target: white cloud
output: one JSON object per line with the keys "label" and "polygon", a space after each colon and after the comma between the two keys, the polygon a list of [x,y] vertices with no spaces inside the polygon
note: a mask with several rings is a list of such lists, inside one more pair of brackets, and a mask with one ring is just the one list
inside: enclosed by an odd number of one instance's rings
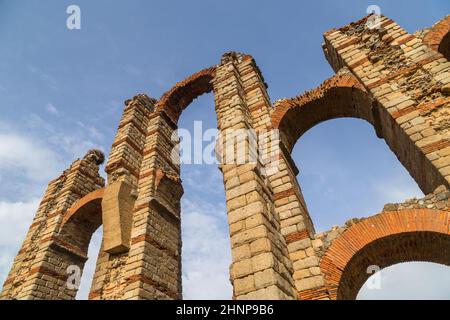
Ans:
{"label": "white cloud", "polygon": [[0,286],[2,285],[9,271],[15,257],[30,225],[39,204],[40,199],[34,198],[26,202],[14,202],[0,201]]}
{"label": "white cloud", "polygon": [[34,139],[24,135],[11,132],[9,133],[0,132],[0,174],[6,174],[15,176],[18,175],[29,181],[37,182],[41,182],[50,178],[55,174],[56,169],[60,167],[58,159],[58,155],[47,146]]}
{"label": "white cloud", "polygon": [[0,201],[0,226],[3,227],[0,233],[0,246],[15,246],[22,241],[38,207],[40,199],[36,198],[33,198],[26,202],[14,202]]}
{"label": "white cloud", "polygon": [[182,170],[182,180],[185,187],[189,187],[198,192],[204,193],[206,191],[210,194],[218,195],[222,195],[225,193],[223,185],[223,180],[222,175],[218,169],[216,165],[189,165],[189,170]]}
{"label": "white cloud", "polygon": [[38,130],[42,134],[47,134],[54,135],[56,134],[56,130],[53,126],[38,115],[34,113],[32,113],[27,117],[26,122],[27,127],[33,130]]}
{"label": "white cloud", "polygon": [[57,82],[56,79],[50,74],[42,70],[38,67],[34,65],[27,65],[27,68],[29,72],[35,75],[43,82],[48,85],[49,88],[53,90],[57,90],[59,88],[56,86]]}
{"label": "white cloud", "polygon": [[[358,299],[365,300],[390,300],[405,299],[409,300],[416,299],[450,299],[450,267],[434,263],[420,262],[410,262],[393,265],[380,271],[380,285],[379,289],[370,289],[366,283],[360,291],[358,295]],[[376,275],[373,275],[368,281],[372,279]]]}
{"label": "white cloud", "polygon": [[38,140],[27,135],[15,132],[8,124],[0,123],[0,177],[1,181],[0,190],[0,285],[4,281],[35,214],[47,182],[60,171],[60,163],[59,156],[50,148]]}
{"label": "white cloud", "polygon": [[82,130],[92,138],[96,140],[100,141],[104,139],[104,135],[95,127],[90,125],[88,125],[80,121],[78,121],[77,124]]}
{"label": "white cloud", "polygon": [[59,115],[59,111],[55,106],[53,103],[49,102],[46,106],[46,111],[50,113],[51,114],[55,115]]}
{"label": "white cloud", "polygon": [[56,150],[63,153],[70,162],[83,156],[90,149],[95,148],[106,149],[100,145],[103,139],[103,134],[98,131],[94,126],[87,125],[80,121],[75,121],[68,124],[70,130],[67,130],[67,126],[61,129],[57,128],[36,114],[30,114],[27,120],[27,124],[29,128],[38,131],[43,136],[41,140],[46,141],[48,145],[51,149]]}
{"label": "white cloud", "polygon": [[232,295],[232,288],[229,279],[229,266],[231,262],[231,252],[227,224],[227,218],[225,208],[221,205],[216,206],[202,202],[198,202],[194,203],[188,200],[183,200],[182,219],[183,241],[182,255],[183,257],[183,293],[184,299],[231,299]]}
{"label": "white cloud", "polygon": [[420,198],[424,196],[422,192],[417,185],[411,178],[411,177],[405,174],[398,174],[389,176],[389,179],[384,178],[380,178],[376,180],[373,180],[369,183],[373,191],[374,197],[379,197],[377,198],[386,203],[401,203],[408,199],[413,197]]}

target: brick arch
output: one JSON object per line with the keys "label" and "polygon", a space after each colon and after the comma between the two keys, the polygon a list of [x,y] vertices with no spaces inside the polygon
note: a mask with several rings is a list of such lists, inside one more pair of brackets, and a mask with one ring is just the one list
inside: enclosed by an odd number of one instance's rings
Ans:
{"label": "brick arch", "polygon": [[212,91],[213,89],[212,81],[215,75],[216,67],[209,67],[211,68],[204,69],[190,76],[182,81],[177,83],[174,87],[162,95],[155,107],[157,111],[164,111],[171,121],[176,124],[183,110],[195,99],[201,95]]}
{"label": "brick arch", "polygon": [[422,41],[436,51],[441,53],[450,61],[450,14],[437,23],[425,34]]}
{"label": "brick arch", "polygon": [[[271,115],[272,128],[280,130],[281,141],[289,152],[292,152],[294,145],[305,132],[320,123],[332,119],[350,117],[364,120],[372,124],[377,136],[384,139],[391,150],[414,179],[424,194],[432,193],[439,185],[448,185],[446,179],[429,160],[421,149],[417,147],[412,139],[398,123],[398,119],[408,114],[409,110],[390,112],[371,95],[354,75],[347,73],[340,73],[327,80],[317,88],[291,99],[282,99],[275,103],[275,110]],[[441,147],[432,145],[425,152],[430,153]]]}
{"label": "brick arch", "polygon": [[450,266],[450,213],[446,211],[440,211],[425,209],[409,209],[397,211],[385,212],[366,219],[352,226],[333,242],[323,256],[320,266],[325,278],[325,286],[331,299],[355,299],[361,287],[371,274],[366,272],[368,266],[375,265],[384,268],[401,262],[420,261],[434,262]]}
{"label": "brick arch", "polygon": [[373,116],[371,108],[371,99],[360,82],[353,75],[347,74],[342,75],[336,75],[324,82],[321,86],[302,95],[289,99],[285,99],[278,101],[275,105],[275,110],[271,116],[273,128],[280,129],[283,141],[288,149],[291,151],[297,140],[308,130],[321,122],[332,119],[346,117],[351,117],[363,119],[373,123]]}
{"label": "brick arch", "polygon": [[88,194],[76,202],[74,204],[65,214],[61,223],[57,237],[59,242],[63,243],[81,256],[85,256],[86,257],[92,234],[102,225],[102,210],[101,203],[106,189],[102,188]]}

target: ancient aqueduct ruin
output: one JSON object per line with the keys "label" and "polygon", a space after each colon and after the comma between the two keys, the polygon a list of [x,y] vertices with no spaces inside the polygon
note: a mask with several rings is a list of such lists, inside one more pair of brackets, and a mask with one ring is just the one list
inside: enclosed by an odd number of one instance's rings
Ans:
{"label": "ancient aqueduct ruin", "polygon": [[[180,202],[183,192],[179,166],[172,162],[169,154],[175,143],[170,139],[181,113],[196,97],[209,92],[214,92],[219,131],[235,128],[260,130],[280,129],[279,173],[263,176],[264,162],[220,165],[225,186],[232,253],[230,273],[235,299],[354,299],[369,275],[365,271],[369,265],[387,266],[406,261],[427,261],[450,265],[450,15],[429,28],[411,35],[389,18],[382,16],[380,28],[369,28],[364,19],[325,33],[323,48],[326,58],[337,74],[318,87],[298,97],[271,102],[262,74],[251,56],[234,52],[223,55],[219,64],[196,73],[179,83],[157,100],[141,94],[127,101],[106,166],[107,184],[99,174],[99,166],[104,160],[103,154],[94,150],[75,162],[49,185],[1,292],[1,299],[74,299],[77,292],[66,287],[68,265],[84,266],[91,235],[103,224],[103,240],[90,293],[90,299],[182,299],[181,264]],[[296,178],[298,172],[290,154],[296,141],[309,129],[321,122],[340,117],[361,118],[372,124],[378,137],[385,141],[427,196],[423,199],[386,205],[382,213],[363,219],[356,219],[324,233],[316,233]]]}

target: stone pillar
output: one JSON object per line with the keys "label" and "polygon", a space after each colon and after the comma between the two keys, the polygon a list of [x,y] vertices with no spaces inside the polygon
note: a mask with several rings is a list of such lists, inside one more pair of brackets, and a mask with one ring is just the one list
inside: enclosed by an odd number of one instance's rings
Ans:
{"label": "stone pillar", "polygon": [[89,240],[94,230],[88,226],[79,228],[72,236],[59,234],[60,226],[66,212],[76,201],[91,192],[104,186],[104,180],[99,176],[98,167],[103,161],[104,157],[100,151],[90,151],[83,159],[75,161],[60,177],[50,182],[22,246],[14,261],[12,268],[5,282],[0,297],[2,299],[74,299],[77,291],[68,287],[66,283],[68,276],[67,267],[71,265],[79,267],[81,272],[87,259],[87,248],[78,248],[71,240],[77,237]]}
{"label": "stone pillar", "polygon": [[172,141],[171,137],[177,126],[165,115],[165,111],[152,114],[147,130],[147,136],[140,173],[138,196],[135,205],[130,249],[125,274],[127,285],[124,290],[123,299],[182,299],[181,280],[181,236],[180,213],[180,201],[183,191],[180,178],[179,165],[172,160],[171,156],[177,141]]}
{"label": "stone pillar", "polygon": [[[247,152],[246,164],[235,161],[227,162],[227,159],[233,159],[239,151],[226,147],[235,144],[229,140],[234,138],[232,133],[238,130],[252,130],[256,128],[248,104],[246,92],[250,92],[250,88],[245,88],[246,64],[252,58],[239,54],[232,53],[224,55],[221,64],[217,67],[214,82],[215,101],[219,127],[222,137],[220,148],[223,152],[222,157],[226,161],[220,165],[224,176],[233,261],[230,270],[235,299],[293,299],[295,295],[291,273],[291,267],[285,244],[280,235],[279,222],[272,201],[272,192],[270,182],[261,174],[265,166],[258,160],[252,163],[248,158],[251,153],[249,135],[242,138],[242,144]],[[246,77],[251,77],[249,72]]]}
{"label": "stone pillar", "polygon": [[[269,98],[262,74],[253,59],[248,59],[239,65],[239,70],[243,80],[243,86],[245,93],[245,98],[257,131],[262,134],[267,133],[267,141],[263,141],[261,150],[263,154],[262,162],[268,167],[271,161],[276,170],[268,173],[267,177],[272,190],[275,213],[279,222],[279,232],[283,236],[282,240],[287,248],[286,258],[288,257],[291,272],[297,291],[308,290],[323,285],[323,277],[318,274],[319,266],[319,259],[312,247],[313,243],[314,229],[301,189],[296,178],[298,170],[282,140],[282,133],[279,134],[277,143],[271,144],[270,139],[275,137],[271,134],[272,127],[271,115],[274,110]],[[271,153],[269,149],[277,146],[278,149]]]}
{"label": "stone pillar", "polygon": [[143,152],[146,138],[148,122],[156,101],[143,94],[139,94],[132,99],[125,101],[126,106],[123,113],[114,142],[112,146],[105,170],[108,175],[108,184],[118,180],[123,181],[137,189],[140,168],[143,157]]}
{"label": "stone pillar", "polygon": [[379,28],[370,29],[367,25],[368,17],[337,30],[334,29],[324,34],[325,42],[324,47],[325,55],[335,71],[346,66],[374,97],[374,106],[378,111],[381,122],[385,124],[381,133],[387,143],[416,181],[425,194],[430,193],[441,184],[449,186],[450,176],[450,132],[448,128],[449,119],[447,110],[449,105],[450,63],[442,55],[426,45],[417,37],[408,33],[392,20],[382,16]]}
{"label": "stone pillar", "polygon": [[136,198],[132,212],[132,218],[129,248],[127,252],[116,254],[106,253],[103,249],[99,256],[90,299],[123,299],[127,300],[148,299],[181,299],[181,246],[180,201],[183,191],[179,175],[179,166],[172,161],[171,154],[177,141],[171,139],[176,126],[164,111],[155,107],[156,101],[140,94],[133,99],[125,110],[111,154],[107,170],[110,181],[122,181],[132,185]]}
{"label": "stone pillar", "polygon": [[133,280],[128,279],[126,275],[134,258],[130,256],[133,241],[132,234],[135,227],[135,208],[137,204],[137,198],[140,191],[141,168],[145,156],[144,152],[147,141],[147,130],[152,117],[156,101],[143,94],[140,94],[125,102],[125,107],[114,142],[111,149],[107,165],[105,169],[108,175],[108,182],[102,202],[102,211],[104,226],[104,232],[102,246],[97,261],[96,271],[92,283],[89,299],[95,300],[106,299],[123,299],[127,287]]}

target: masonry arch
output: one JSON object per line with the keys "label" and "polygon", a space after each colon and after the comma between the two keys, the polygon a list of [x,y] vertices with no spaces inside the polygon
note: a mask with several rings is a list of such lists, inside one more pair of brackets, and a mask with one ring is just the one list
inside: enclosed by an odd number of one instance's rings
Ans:
{"label": "masonry arch", "polygon": [[155,107],[156,111],[159,112],[164,111],[174,124],[177,124],[182,111],[189,106],[192,101],[201,95],[212,91],[213,87],[212,82],[214,78],[216,67],[211,67],[202,70],[194,74],[179,82],[173,87],[162,95]]}
{"label": "masonry arch", "polygon": [[70,250],[77,252],[81,256],[87,257],[87,252],[92,235],[102,224],[102,212],[101,201],[102,201],[105,189],[103,188],[92,192],[77,201],[64,215],[58,234],[58,239],[66,244]]}
{"label": "masonry arch", "polygon": [[364,120],[372,124],[378,137],[384,139],[389,147],[416,182],[424,194],[432,193],[439,185],[447,185],[445,179],[420,150],[402,128],[396,122],[392,115],[375,100],[371,96],[357,78],[349,73],[340,73],[327,80],[319,87],[300,96],[290,99],[279,100],[275,105],[275,110],[271,115],[273,127],[279,129],[281,140],[287,150],[291,153],[295,144],[305,132],[320,123],[332,119],[350,117]]}
{"label": "masonry arch", "polygon": [[444,18],[437,23],[428,31],[426,33],[423,38],[423,42],[429,46],[436,51],[440,52],[448,60],[450,60],[450,14]]}
{"label": "masonry arch", "polygon": [[[83,272],[85,264],[88,259],[88,251],[92,236],[102,225],[102,208],[101,204],[105,189],[101,188],[88,194],[74,203],[67,211],[64,215],[58,232],[51,247],[50,255],[54,251],[63,268],[70,277],[71,274],[81,276]],[[64,284],[65,289],[72,298],[75,298],[78,288],[69,288]],[[78,266],[78,270],[73,269],[74,266]]]}
{"label": "masonry arch", "polygon": [[398,211],[384,212],[366,219],[352,226],[333,242],[324,254],[320,266],[325,278],[325,286],[331,299],[355,299],[361,287],[372,274],[367,272],[369,266],[377,266],[384,268],[398,263],[415,261],[432,262],[450,266],[450,212],[425,209],[409,209]]}
{"label": "masonry arch", "polygon": [[365,120],[373,124],[374,122],[374,116],[372,111],[371,100],[364,88],[354,76],[347,74],[346,75],[334,76],[326,81],[318,88],[295,98],[281,100],[275,103],[275,110],[272,116],[272,122],[274,127],[280,129],[281,139],[290,152],[299,138],[307,131],[319,123],[336,118],[351,117]]}

